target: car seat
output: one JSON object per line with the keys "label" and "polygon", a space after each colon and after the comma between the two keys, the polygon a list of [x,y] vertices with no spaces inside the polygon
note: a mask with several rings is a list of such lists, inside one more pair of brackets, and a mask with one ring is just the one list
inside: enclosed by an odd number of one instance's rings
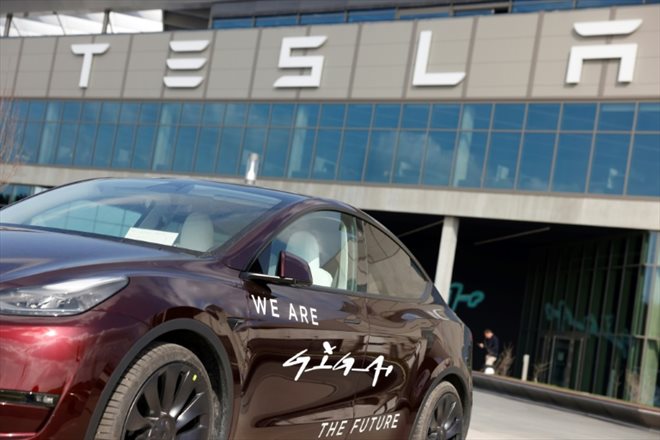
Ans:
{"label": "car seat", "polygon": [[320,247],[317,239],[310,233],[306,231],[297,231],[290,236],[287,242],[286,251],[304,260],[308,263],[313,280],[313,284],[318,286],[331,287],[333,279],[332,275],[324,269],[320,267]]}
{"label": "car seat", "polygon": [[197,251],[204,252],[213,246],[214,242],[214,230],[212,221],[208,215],[200,213],[190,213],[187,217],[182,226],[179,239],[179,247],[185,248]]}

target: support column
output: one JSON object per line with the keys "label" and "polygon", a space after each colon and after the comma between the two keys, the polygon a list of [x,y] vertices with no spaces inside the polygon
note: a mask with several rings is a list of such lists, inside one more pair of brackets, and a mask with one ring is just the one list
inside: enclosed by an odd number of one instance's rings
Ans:
{"label": "support column", "polygon": [[435,281],[434,283],[444,300],[448,303],[449,301],[450,288],[452,277],[459,225],[459,218],[446,216],[444,219],[436,269]]}

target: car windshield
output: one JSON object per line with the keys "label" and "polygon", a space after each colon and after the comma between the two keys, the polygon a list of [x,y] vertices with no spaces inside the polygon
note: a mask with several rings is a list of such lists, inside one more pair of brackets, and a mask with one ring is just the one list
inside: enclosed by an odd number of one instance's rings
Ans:
{"label": "car windshield", "polygon": [[0,223],[92,234],[119,239],[128,239],[200,252],[204,252],[217,248],[237,236],[246,228],[280,203],[281,199],[251,191],[211,183],[169,180],[116,180],[109,179],[87,181],[54,189],[9,206],[0,211]]}

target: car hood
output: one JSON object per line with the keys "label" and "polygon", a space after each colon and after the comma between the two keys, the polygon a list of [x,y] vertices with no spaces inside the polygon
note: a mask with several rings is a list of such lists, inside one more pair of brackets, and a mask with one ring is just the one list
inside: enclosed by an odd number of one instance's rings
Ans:
{"label": "car hood", "polygon": [[192,255],[177,251],[165,250],[153,247],[115,241],[73,234],[25,228],[0,226],[0,283],[5,283],[24,278],[71,269],[95,266],[96,267],[121,263],[150,262],[157,260],[167,260],[175,259],[184,260],[196,258]]}

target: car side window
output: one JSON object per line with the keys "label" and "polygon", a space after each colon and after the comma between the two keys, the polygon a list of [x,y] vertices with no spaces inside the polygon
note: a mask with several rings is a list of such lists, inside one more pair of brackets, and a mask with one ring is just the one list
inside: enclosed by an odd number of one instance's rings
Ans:
{"label": "car side window", "polygon": [[358,291],[358,254],[358,239],[357,222],[354,217],[336,211],[319,211],[304,215],[282,230],[260,255],[250,271],[275,275],[280,252],[285,251],[302,259],[308,263],[312,275],[313,285],[352,291]]}
{"label": "car side window", "polygon": [[428,286],[429,282],[407,252],[386,234],[370,224],[365,223],[363,228],[366,242],[367,256],[367,292],[384,296],[414,299],[418,299],[422,297]]}

